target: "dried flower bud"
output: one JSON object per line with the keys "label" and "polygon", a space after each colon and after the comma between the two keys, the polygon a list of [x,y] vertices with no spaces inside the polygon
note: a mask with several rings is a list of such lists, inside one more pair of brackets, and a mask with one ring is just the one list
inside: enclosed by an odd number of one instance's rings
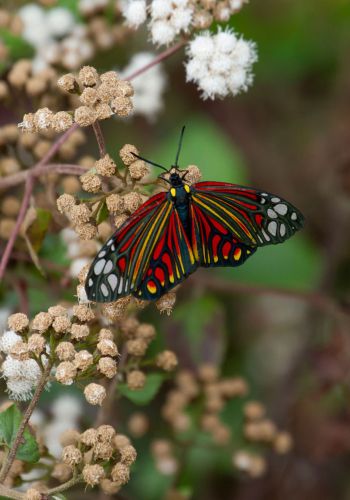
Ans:
{"label": "dried flower bud", "polygon": [[72,116],[68,112],[62,111],[60,111],[55,114],[52,119],[52,128],[57,132],[63,132],[69,129],[73,124],[73,120]]}
{"label": "dried flower bud", "polygon": [[90,383],[85,387],[84,392],[85,397],[88,402],[93,405],[102,405],[103,402],[106,396],[106,392],[105,388],[101,385],[93,383]]}
{"label": "dried flower bud", "polygon": [[103,478],[100,484],[101,490],[107,495],[113,495],[117,493],[118,493],[121,488],[121,484],[117,481],[118,482],[114,482],[109,479],[105,478],[104,480]]}
{"label": "dried flower bud", "polygon": [[291,449],[293,445],[293,443],[292,436],[287,432],[278,432],[274,440],[274,448],[277,454],[283,454],[288,453]]}
{"label": "dried flower bud", "polygon": [[104,339],[103,339],[98,342],[97,347],[97,348],[103,356],[109,356],[114,357],[118,355],[118,350],[116,345],[112,340]]}
{"label": "dried flower bud", "polygon": [[91,308],[85,305],[77,305],[73,307],[73,313],[80,321],[85,322],[93,320],[95,317],[95,315]]}
{"label": "dried flower bud", "polygon": [[82,472],[83,478],[86,483],[91,486],[94,486],[100,483],[101,480],[105,477],[105,473],[103,468],[102,466],[97,464],[92,464],[94,465],[85,465]]}
{"label": "dried flower bud", "polygon": [[195,165],[189,165],[186,170],[186,179],[185,179],[190,185],[198,182],[201,180],[202,174],[199,168]]}
{"label": "dried flower bud", "polygon": [[94,224],[88,223],[84,224],[83,224],[75,226],[75,230],[80,239],[84,241],[91,240],[96,236],[97,232],[97,228]]}
{"label": "dried flower bud", "polygon": [[135,161],[129,165],[128,170],[131,178],[137,180],[139,180],[150,173],[150,170],[147,164],[142,160],[137,160]]}
{"label": "dried flower bud", "polygon": [[58,306],[53,306],[48,309],[48,313],[54,318],[61,316],[66,316],[67,314],[67,309],[64,307],[60,305],[56,305]]}
{"label": "dried flower bud", "polygon": [[214,382],[217,380],[219,375],[217,366],[214,365],[209,363],[207,363],[199,366],[198,375],[199,375],[199,379],[205,383],[209,383]]}
{"label": "dried flower bud", "polygon": [[18,360],[23,361],[29,359],[29,354],[28,345],[27,343],[22,341],[23,340],[18,340],[10,349],[10,353],[12,357]]}
{"label": "dried flower bud", "polygon": [[106,425],[102,425],[97,428],[97,439],[101,442],[106,442],[111,443],[113,439],[116,435],[116,432],[114,428],[110,425],[104,424]]}
{"label": "dried flower bud", "polygon": [[96,85],[97,85],[99,77],[97,71],[94,67],[90,66],[85,66],[79,71],[79,75],[78,77],[79,81],[83,86],[88,87],[92,87]]}
{"label": "dried flower bud", "polygon": [[129,116],[133,109],[133,104],[130,98],[126,97],[116,97],[110,102],[110,106],[113,112],[119,116],[124,117]]}
{"label": "dried flower bud", "polygon": [[135,161],[136,157],[133,155],[139,155],[139,152],[136,146],[129,144],[125,144],[121,149],[119,152],[120,157],[124,164],[127,166],[131,165]]}
{"label": "dried flower bud", "polygon": [[124,206],[126,211],[130,213],[132,213],[138,209],[141,205],[143,201],[142,200],[142,196],[137,192],[129,192],[123,196]]}
{"label": "dried flower bud", "polygon": [[114,336],[111,330],[104,328],[102,329],[101,329],[98,335],[98,339],[99,341],[104,340],[114,340]]}
{"label": "dried flower bud", "polygon": [[142,323],[143,324],[139,324],[136,328],[135,335],[138,339],[142,339],[148,342],[148,343],[152,341],[156,336],[156,332],[155,328],[152,324]]}
{"label": "dried flower bud", "polygon": [[254,420],[258,420],[265,416],[265,410],[264,406],[260,403],[255,401],[250,401],[245,404],[244,409],[244,413],[247,419]]}
{"label": "dried flower bud", "polygon": [[60,361],[72,361],[74,358],[76,352],[74,348],[74,345],[70,342],[60,342],[57,346],[55,350],[55,352],[57,356]]}
{"label": "dried flower bud", "polygon": [[117,229],[121,227],[126,221],[128,218],[128,216],[124,214],[120,214],[122,215],[116,215],[118,216],[114,217],[114,224],[116,228]]}
{"label": "dried flower bud", "polygon": [[80,126],[85,127],[92,125],[96,120],[97,119],[97,115],[94,109],[91,108],[86,106],[80,106],[75,110],[74,114],[74,118],[75,122],[79,124]]}
{"label": "dried flower bud", "polygon": [[113,454],[114,450],[113,446],[110,443],[106,442],[97,442],[94,447],[93,450],[93,456],[95,460],[110,460]]}
{"label": "dried flower bud", "polygon": [[159,310],[161,314],[165,313],[169,316],[171,313],[175,304],[176,300],[176,294],[173,292],[169,292],[160,297],[156,302],[156,306],[158,310]]}
{"label": "dried flower bud", "polygon": [[33,132],[37,129],[36,128],[34,121],[34,114],[32,113],[28,113],[24,115],[23,120],[22,122],[18,124],[18,127],[24,131],[29,132]]}
{"label": "dried flower bud", "polygon": [[134,89],[130,81],[123,80],[118,82],[118,94],[123,97],[130,97],[134,95]]}
{"label": "dried flower bud", "polygon": [[23,500],[40,500],[42,499],[42,495],[37,489],[33,488],[29,488],[25,493],[23,498],[25,499]]}
{"label": "dried flower bud", "polygon": [[76,368],[72,362],[68,361],[65,361],[60,363],[57,367],[55,376],[56,380],[64,385],[71,385],[73,382],[76,376],[77,372]]}
{"label": "dried flower bud", "polygon": [[52,326],[56,333],[65,333],[69,332],[71,325],[71,323],[67,316],[57,316],[54,320]]}
{"label": "dried flower bud", "polygon": [[131,445],[127,445],[120,450],[121,460],[121,462],[128,466],[132,465],[135,461],[137,457],[137,453],[135,448]]}
{"label": "dried flower bud", "polygon": [[208,29],[211,25],[213,21],[213,16],[207,11],[203,9],[200,10],[196,12],[195,13],[193,19],[193,23],[192,23],[195,29],[198,29],[203,30]]}
{"label": "dried flower bud", "polygon": [[103,313],[109,320],[114,321],[122,318],[125,316],[128,305],[130,304],[131,299],[130,295],[126,297],[123,297],[115,302],[103,304],[102,307]]}
{"label": "dried flower bud", "polygon": [[172,446],[171,442],[165,439],[157,439],[152,442],[151,447],[151,451],[153,455],[157,458],[159,458],[173,454],[172,453]]}
{"label": "dried flower bud", "polygon": [[93,364],[93,356],[89,351],[85,350],[82,350],[75,354],[74,360],[74,364],[77,369],[82,371],[86,369]]}
{"label": "dried flower bud", "polygon": [[122,434],[118,434],[114,437],[113,441],[114,447],[120,451],[121,451],[123,447],[130,445],[130,439],[126,436]]}
{"label": "dried flower bud", "polygon": [[146,434],[149,428],[149,421],[147,417],[144,413],[138,412],[134,412],[129,419],[128,424],[128,428],[132,436],[139,438]]}
{"label": "dried flower bud", "polygon": [[85,88],[79,98],[82,104],[86,106],[90,107],[95,105],[98,99],[98,95],[96,90],[95,88],[87,87],[89,88]]}
{"label": "dried flower bud", "polygon": [[109,357],[101,357],[98,363],[97,367],[100,372],[108,378],[112,378],[116,375],[117,371],[117,364],[115,360]]}
{"label": "dried flower bud", "polygon": [[107,119],[113,115],[113,112],[109,105],[106,103],[98,103],[95,107],[95,109],[98,121],[99,120],[103,120]]}
{"label": "dried flower bud", "polygon": [[70,213],[73,208],[76,204],[76,200],[75,200],[74,196],[73,196],[69,194],[63,194],[58,198],[56,202],[58,210],[60,213],[65,214]]}
{"label": "dried flower bud", "polygon": [[78,431],[74,429],[68,429],[61,434],[60,439],[60,444],[64,447],[71,445],[75,445],[79,441],[80,435]]}
{"label": "dried flower bud", "polygon": [[45,332],[49,329],[51,325],[53,320],[52,316],[48,313],[44,312],[39,312],[34,318],[32,324],[32,329],[35,330],[40,331],[38,332],[43,333]]}
{"label": "dried flower bud", "polygon": [[72,466],[74,466],[78,464],[82,461],[82,455],[79,449],[77,448],[73,445],[69,445],[69,446],[64,447],[62,451],[62,459],[65,464]]}
{"label": "dried flower bud", "polygon": [[1,212],[6,216],[11,217],[15,217],[17,216],[20,209],[20,201],[16,198],[13,196],[8,196],[2,200],[1,205]]}
{"label": "dried flower bud", "polygon": [[32,334],[28,339],[28,349],[31,353],[32,352],[38,356],[44,351],[46,341],[44,337],[42,335],[38,334]]}
{"label": "dried flower bud", "polygon": [[127,384],[130,390],[139,390],[143,388],[145,384],[146,380],[146,376],[145,375],[142,371],[138,370],[131,370],[127,375]]}
{"label": "dried flower bud", "polygon": [[97,173],[103,176],[105,176],[109,177],[113,175],[114,175],[116,169],[116,165],[112,158],[107,154],[104,157],[99,160],[95,162],[95,168]]}
{"label": "dried flower bud", "polygon": [[156,365],[166,371],[172,371],[176,368],[178,364],[178,360],[175,353],[171,351],[167,350],[165,350],[157,355],[156,360]]}
{"label": "dried flower bud", "polygon": [[220,382],[220,388],[221,394],[225,397],[229,398],[237,396],[243,396],[247,394],[248,390],[248,384],[242,377],[238,377],[231,378],[225,379]]}
{"label": "dried flower bud", "polygon": [[8,323],[9,329],[17,333],[21,333],[22,332],[27,328],[29,324],[29,320],[27,316],[25,314],[21,313],[17,313],[9,316],[8,321]]}
{"label": "dried flower bud", "polygon": [[57,463],[56,465],[55,463],[53,470],[51,474],[53,478],[57,479],[60,483],[63,483],[69,480],[72,474],[72,470],[70,466],[66,464],[62,463]]}
{"label": "dried flower bud", "polygon": [[72,339],[77,340],[81,340],[86,338],[89,334],[90,333],[89,328],[87,325],[73,324],[71,328],[71,335]]}
{"label": "dried flower bud", "polygon": [[58,87],[65,91],[69,93],[75,93],[78,89],[78,85],[74,75],[69,73],[70,74],[66,74],[59,78],[57,82]]}
{"label": "dried flower bud", "polygon": [[131,355],[136,356],[144,356],[146,352],[149,343],[142,339],[131,339],[133,340],[128,340],[126,343],[127,352]]}
{"label": "dried flower bud", "polygon": [[91,429],[87,429],[84,433],[82,433],[80,437],[80,440],[84,445],[89,446],[93,446],[96,444],[97,440],[97,430],[90,428]]}
{"label": "dried flower bud", "polygon": [[70,212],[70,216],[74,224],[82,224],[85,222],[89,222],[89,220],[91,216],[91,212],[88,206],[83,203],[79,204],[81,205],[77,205],[73,206]]}
{"label": "dried flower bud", "polygon": [[107,208],[110,213],[115,214],[122,212],[124,209],[124,201],[123,197],[117,194],[112,194],[106,198],[106,202]]}
{"label": "dried flower bud", "polygon": [[115,87],[115,86],[120,84],[121,82],[119,79],[117,72],[113,71],[110,71],[103,73],[100,75],[100,79],[102,83]]}
{"label": "dried flower bud", "polygon": [[129,467],[126,465],[122,463],[117,463],[113,468],[111,472],[111,476],[112,480],[118,482],[123,485],[124,484],[125,484],[129,481],[130,475]]}

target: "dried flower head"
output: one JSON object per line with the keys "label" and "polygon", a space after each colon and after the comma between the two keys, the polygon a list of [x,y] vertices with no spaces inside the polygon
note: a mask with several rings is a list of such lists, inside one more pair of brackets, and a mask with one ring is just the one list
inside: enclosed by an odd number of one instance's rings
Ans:
{"label": "dried flower head", "polygon": [[105,388],[101,385],[94,383],[90,383],[85,387],[84,392],[85,397],[88,402],[93,405],[99,405],[101,406],[106,396],[106,392]]}
{"label": "dried flower head", "polygon": [[24,331],[29,325],[29,320],[27,316],[25,314],[21,313],[15,313],[17,314],[12,314],[8,319],[8,325],[10,329],[11,330],[15,332],[20,333]]}

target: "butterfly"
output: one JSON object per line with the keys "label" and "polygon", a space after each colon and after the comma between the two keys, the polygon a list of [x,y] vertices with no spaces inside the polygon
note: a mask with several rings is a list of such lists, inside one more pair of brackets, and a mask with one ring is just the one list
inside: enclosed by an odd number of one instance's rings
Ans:
{"label": "butterfly", "polygon": [[183,281],[199,267],[235,267],[242,264],[262,246],[281,243],[290,237],[303,226],[304,217],[298,209],[278,196],[252,188],[223,182],[200,182],[190,185],[185,182],[187,173],[177,168],[185,126],[182,128],[175,164],[168,170],[160,165],[135,154],[136,157],[166,171],[158,176],[170,185],[169,190],[152,196],[130,216],[126,222],[117,230],[101,249],[94,260],[87,276],[85,287],[88,299],[95,302],[112,302],[130,294],[140,299],[154,301]]}

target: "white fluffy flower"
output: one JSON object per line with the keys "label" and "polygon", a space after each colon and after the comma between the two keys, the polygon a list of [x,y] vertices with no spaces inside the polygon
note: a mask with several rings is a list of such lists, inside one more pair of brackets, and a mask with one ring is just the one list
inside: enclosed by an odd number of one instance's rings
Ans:
{"label": "white fluffy flower", "polygon": [[125,18],[127,25],[133,28],[137,28],[146,21],[147,14],[146,9],[146,0],[130,0],[123,6],[123,14]]}
{"label": "white fluffy flower", "polygon": [[0,351],[1,351],[6,354],[9,354],[11,350],[15,343],[22,339],[21,338],[20,336],[14,332],[10,330],[4,332],[3,333],[0,338]]}
{"label": "white fluffy flower", "polygon": [[159,45],[169,45],[180,32],[187,32],[191,24],[193,16],[193,7],[188,0],[178,0],[174,1],[166,0],[154,0],[151,5],[151,17],[150,28],[152,40],[153,43]]}
{"label": "white fluffy flower", "polygon": [[[144,115],[149,121],[153,121],[163,106],[162,96],[166,85],[166,78],[161,63],[149,69],[146,73],[145,73],[133,79],[134,94],[133,99],[134,109],[134,113]],[[142,67],[150,63],[155,58],[154,54],[147,52],[135,54],[128,65],[121,73],[121,77],[126,76],[133,73]]]}
{"label": "white fluffy flower", "polygon": [[71,32],[74,26],[75,22],[74,16],[71,11],[65,8],[61,7],[55,7],[47,12],[45,22],[47,23],[50,33],[55,37],[61,37]]}
{"label": "white fluffy flower", "polygon": [[20,400],[26,400],[31,398],[34,389],[40,378],[41,374],[40,368],[35,360],[31,359],[23,361],[16,360],[12,356],[8,355],[2,365],[1,369],[2,373],[2,377],[6,379],[7,390],[11,399]]}
{"label": "white fluffy flower", "polygon": [[214,35],[209,32],[205,32],[198,35],[190,42],[187,52],[188,58],[186,65],[186,73],[187,81],[191,81],[197,84],[202,93],[202,97],[205,99],[209,98],[213,99],[217,97],[222,98],[230,94],[234,96],[247,89],[253,82],[252,65],[257,59],[256,47],[254,43],[237,37],[230,29],[225,31],[220,31]]}
{"label": "white fluffy flower", "polygon": [[70,266],[70,276],[73,278],[77,278],[80,272],[84,266],[91,263],[91,259],[85,257],[81,257],[72,261],[71,265]]}
{"label": "white fluffy flower", "polygon": [[72,422],[72,423],[79,419],[82,414],[82,405],[80,400],[75,397],[68,395],[62,395],[55,400],[52,406],[51,410],[53,415],[55,419],[60,420],[68,420]]}
{"label": "white fluffy flower", "polygon": [[176,35],[176,31],[172,25],[166,21],[158,20],[152,24],[151,30],[152,42],[157,45],[167,45],[171,43],[174,39]]}

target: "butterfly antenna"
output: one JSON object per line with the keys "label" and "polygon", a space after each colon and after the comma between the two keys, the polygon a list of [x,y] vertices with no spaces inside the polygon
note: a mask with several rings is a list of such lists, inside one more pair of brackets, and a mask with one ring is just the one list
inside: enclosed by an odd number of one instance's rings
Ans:
{"label": "butterfly antenna", "polygon": [[168,170],[164,167],[156,163],[138,155],[132,152],[131,152],[133,156],[137,157],[137,158],[142,160],[146,162],[147,163],[162,169],[166,172],[168,172]]}
{"label": "butterfly antenna", "polygon": [[183,126],[181,132],[179,141],[178,148],[176,156],[175,165],[173,165],[177,168],[178,167],[178,163],[179,157],[181,151],[183,139],[185,128],[185,126]]}

